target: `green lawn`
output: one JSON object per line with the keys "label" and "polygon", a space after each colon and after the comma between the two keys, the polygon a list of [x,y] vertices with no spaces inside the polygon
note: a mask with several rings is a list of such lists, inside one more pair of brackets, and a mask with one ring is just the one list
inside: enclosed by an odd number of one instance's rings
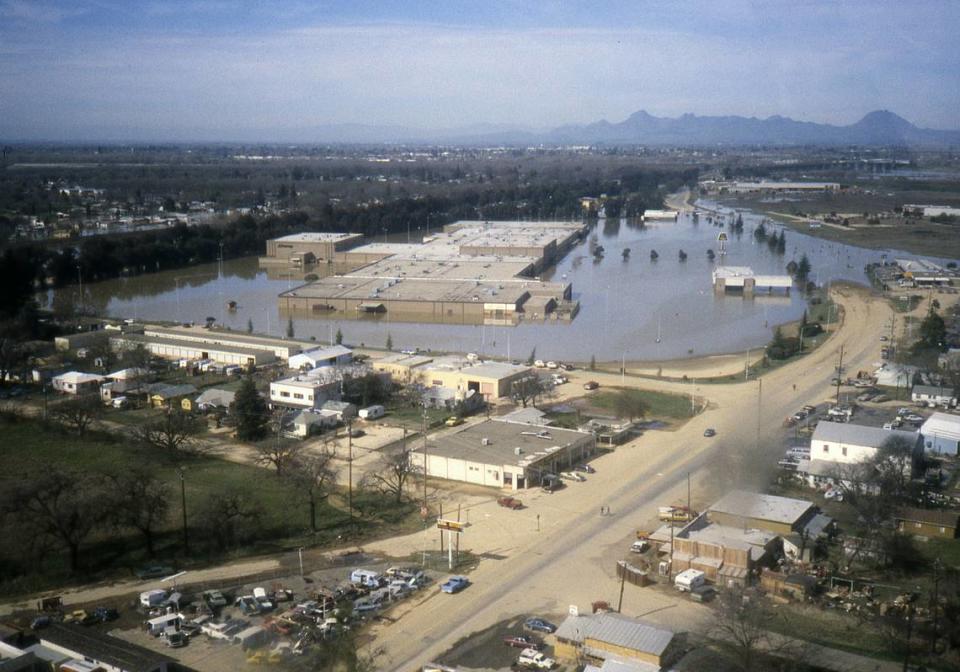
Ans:
{"label": "green lawn", "polygon": [[595,393],[590,399],[591,405],[613,414],[618,395],[625,395],[642,403],[648,408],[645,418],[650,419],[685,419],[693,416],[690,397],[679,395],[654,391],[615,387],[603,389]]}
{"label": "green lawn", "polygon": [[[405,427],[410,430],[419,432],[422,428],[422,421],[423,409],[419,407],[414,407],[407,405],[388,405],[386,407],[386,415],[383,421],[391,425]],[[442,425],[445,420],[453,414],[449,411],[444,409],[427,409],[428,423],[428,428],[436,427]]]}
{"label": "green lawn", "polygon": [[[336,492],[329,503],[321,502],[317,509],[318,533],[309,531],[309,512],[306,498],[271,471],[200,455],[172,459],[116,435],[93,433],[81,438],[33,420],[12,420],[0,416],[0,455],[8,465],[17,466],[0,473],[0,492],[15,481],[52,466],[80,473],[121,473],[132,466],[144,467],[170,486],[171,508],[157,535],[157,555],[165,561],[187,567],[233,557],[330,543],[342,536],[356,539],[382,535],[388,530],[406,530],[418,507],[398,506],[375,494],[357,495],[357,502],[365,505],[350,528],[345,497]],[[198,515],[209,495],[219,493],[241,493],[259,506],[263,514],[249,540],[223,552],[207,540]],[[86,577],[129,576],[129,570],[147,561],[141,536],[129,530],[104,531],[84,544],[81,555]],[[21,593],[53,586],[68,580],[64,555],[58,547],[40,556],[32,574],[16,576],[6,569],[5,561],[15,558],[16,548],[0,544],[0,594]],[[183,470],[192,557],[183,557],[180,466]]]}

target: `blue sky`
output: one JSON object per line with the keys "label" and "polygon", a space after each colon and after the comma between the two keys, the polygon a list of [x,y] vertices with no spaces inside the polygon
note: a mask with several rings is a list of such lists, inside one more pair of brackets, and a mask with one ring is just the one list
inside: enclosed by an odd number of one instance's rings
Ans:
{"label": "blue sky", "polygon": [[440,129],[491,123],[540,129],[604,119],[619,121],[641,108],[659,116],[729,114],[764,117],[777,114],[813,121],[847,125],[873,109],[889,109],[924,127],[960,129],[960,50],[956,46],[960,17],[959,1],[806,2],[802,0],[563,2],[450,0],[434,2],[179,0],[0,0],[0,139],[94,140],[98,139],[213,140],[290,138],[306,129],[346,123]]}

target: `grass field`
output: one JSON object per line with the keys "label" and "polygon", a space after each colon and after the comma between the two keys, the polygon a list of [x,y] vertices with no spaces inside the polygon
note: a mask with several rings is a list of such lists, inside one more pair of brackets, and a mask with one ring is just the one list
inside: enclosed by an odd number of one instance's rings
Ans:
{"label": "grass field", "polygon": [[690,397],[653,391],[624,388],[609,388],[596,392],[590,399],[591,405],[613,414],[618,395],[625,395],[642,403],[647,407],[646,419],[686,419],[693,416]]}
{"label": "grass field", "polygon": [[[185,567],[235,557],[258,554],[304,546],[323,546],[341,538],[369,538],[390,531],[410,529],[417,508],[406,504],[399,506],[376,493],[354,493],[358,509],[351,529],[345,494],[335,492],[328,502],[317,503],[318,532],[310,532],[308,500],[272,471],[201,455],[186,455],[174,460],[115,435],[90,433],[82,439],[34,420],[14,420],[0,417],[0,455],[6,463],[18,466],[0,473],[0,491],[13,482],[52,467],[80,474],[118,474],[134,466],[145,468],[170,487],[170,511],[158,529],[156,548],[158,558]],[[241,493],[257,505],[262,513],[248,541],[224,552],[207,541],[198,515],[211,494]],[[81,554],[86,577],[129,576],[129,571],[147,561],[142,538],[132,530],[106,530],[84,544]],[[42,589],[67,580],[66,560],[56,545],[34,562],[32,575],[13,576],[10,572],[0,572],[0,595]],[[183,557],[180,467],[183,471],[192,556]],[[9,560],[16,549],[0,546],[0,567],[6,554]]]}

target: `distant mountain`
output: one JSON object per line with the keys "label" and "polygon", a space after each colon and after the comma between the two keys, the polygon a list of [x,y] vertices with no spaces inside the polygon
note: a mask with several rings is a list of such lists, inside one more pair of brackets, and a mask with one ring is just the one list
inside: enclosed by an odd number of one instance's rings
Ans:
{"label": "distant mountain", "polygon": [[949,131],[922,129],[890,111],[873,111],[852,125],[840,126],[798,121],[778,115],[763,119],[734,116],[700,116],[685,114],[677,118],[660,118],[640,110],[618,124],[604,121],[578,126],[563,126],[544,134],[544,141],[554,143],[677,145],[881,145],[940,146],[960,145],[960,131]]}

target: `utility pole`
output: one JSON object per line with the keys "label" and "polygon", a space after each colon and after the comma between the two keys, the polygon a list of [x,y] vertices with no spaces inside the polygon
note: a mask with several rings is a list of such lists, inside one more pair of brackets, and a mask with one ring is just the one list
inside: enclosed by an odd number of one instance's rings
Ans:
{"label": "utility pole", "polygon": [[933,564],[934,574],[934,584],[933,599],[931,609],[933,616],[933,626],[931,644],[931,654],[936,654],[936,648],[938,636],[939,618],[939,583],[941,579],[939,572],[942,566],[939,556]]}
{"label": "utility pole", "polygon": [[690,477],[690,473],[688,470],[687,475],[687,510],[689,515],[692,511],[691,504],[691,490]]}
{"label": "utility pole", "polygon": [[354,521],[353,517],[352,494],[353,489],[352,472],[352,419],[347,422],[348,446],[348,502],[350,530],[352,536],[354,530],[353,525]]}
{"label": "utility pole", "polygon": [[844,347],[842,344],[840,348],[839,358],[839,362],[837,367],[836,400],[836,404],[839,405],[840,401],[840,391],[842,371],[843,370],[842,366],[843,362]]}
{"label": "utility pole", "polygon": [[760,444],[761,422],[762,400],[762,378],[757,378],[758,388],[756,422],[756,448],[759,449]]}
{"label": "utility pole", "polygon": [[183,526],[183,538],[184,552],[185,556],[189,556],[189,543],[188,536],[187,515],[185,489],[185,477],[183,467],[178,467],[177,470],[179,475],[181,486],[182,522]]}
{"label": "utility pole", "polygon": [[423,476],[423,509],[424,517],[428,516],[427,501],[427,483],[428,465],[427,442],[427,417],[428,417],[426,404],[424,403],[421,421],[423,442],[423,467],[424,471]]}

